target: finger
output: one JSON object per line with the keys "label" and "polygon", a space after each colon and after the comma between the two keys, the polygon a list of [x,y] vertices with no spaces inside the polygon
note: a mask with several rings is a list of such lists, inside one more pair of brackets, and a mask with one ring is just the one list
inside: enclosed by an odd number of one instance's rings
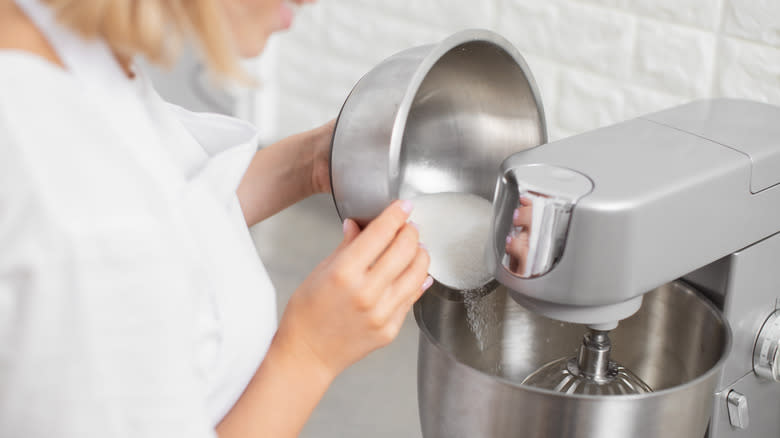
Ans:
{"label": "finger", "polygon": [[513,217],[513,225],[519,227],[525,227],[530,228],[532,220],[532,216],[533,212],[532,207],[528,206],[522,206],[514,210]]}
{"label": "finger", "polygon": [[529,233],[524,231],[513,237],[508,237],[505,250],[511,257],[515,259],[517,266],[512,266],[512,270],[517,273],[521,273],[525,271],[525,267],[527,262],[527,258],[529,249]]}
{"label": "finger", "polygon": [[371,280],[381,287],[392,283],[412,262],[418,251],[419,246],[419,234],[416,228],[411,224],[406,224],[401,230],[387,249],[370,269],[369,273]]}
{"label": "finger", "polygon": [[382,321],[387,321],[396,310],[400,302],[410,299],[412,304],[433,282],[432,277],[429,284],[425,284],[430,261],[427,251],[421,247],[416,246],[408,264],[403,268],[401,273],[383,285],[376,282],[376,280],[372,278],[372,286],[365,288],[368,290],[378,290],[383,292],[375,297],[375,311]]}
{"label": "finger", "polygon": [[408,201],[395,201],[365,228],[343,252],[344,257],[349,257],[361,261],[363,268],[367,268],[373,264],[386,249],[394,239],[396,235],[405,224],[412,209],[412,204]]}
{"label": "finger", "polygon": [[348,218],[344,220],[342,227],[343,229],[343,238],[338,246],[324,261],[327,265],[331,261],[358,236],[360,232],[360,228],[354,220]]}
{"label": "finger", "polygon": [[428,252],[422,248],[419,248],[412,262],[395,281],[389,293],[384,296],[382,300],[387,300],[393,308],[406,305],[409,306],[417,300],[421,296],[424,291],[423,286],[431,286],[427,282],[430,259]]}
{"label": "finger", "polygon": [[[416,295],[410,296],[408,300],[398,305],[390,317],[387,324],[387,329],[393,338],[397,335],[406,320],[406,316],[413,306],[416,301],[420,298],[420,295]],[[427,276],[421,288],[422,292],[425,292],[433,283],[433,278]]]}
{"label": "finger", "polygon": [[396,339],[403,325],[406,320],[406,317],[410,309],[414,302],[407,306],[403,306],[396,309],[389,319],[384,330],[388,333],[387,338],[391,341]]}
{"label": "finger", "polygon": [[529,233],[525,231],[521,231],[517,236],[511,237],[507,239],[506,250],[507,254],[508,254],[519,259],[523,259],[527,258],[529,247]]}
{"label": "finger", "polygon": [[408,267],[405,272],[392,287],[388,287],[377,307],[382,316],[384,329],[388,332],[390,340],[395,338],[404,320],[406,314],[412,306],[427,289],[431,287],[434,281],[427,273],[430,260],[426,250],[419,249],[414,263]]}
{"label": "finger", "polygon": [[525,272],[524,271],[520,269],[518,260],[515,258],[510,256],[509,259],[509,268],[510,272],[517,274],[522,274]]}
{"label": "finger", "polygon": [[360,233],[360,229],[357,223],[353,220],[348,218],[344,221],[343,226],[343,230],[344,238],[342,244],[346,246],[350,243],[355,240]]}
{"label": "finger", "polygon": [[357,237],[360,233],[360,229],[358,225],[354,220],[348,218],[344,220],[342,226],[343,238],[339,245],[334,252],[335,253],[339,252],[350,245]]}

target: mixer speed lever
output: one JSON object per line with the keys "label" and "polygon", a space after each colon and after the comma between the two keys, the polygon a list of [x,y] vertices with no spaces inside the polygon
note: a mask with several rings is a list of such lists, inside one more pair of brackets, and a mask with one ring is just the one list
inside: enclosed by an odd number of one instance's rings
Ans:
{"label": "mixer speed lever", "polygon": [[733,390],[727,394],[727,401],[729,420],[732,426],[739,429],[746,429],[749,425],[749,411],[747,398],[742,394]]}

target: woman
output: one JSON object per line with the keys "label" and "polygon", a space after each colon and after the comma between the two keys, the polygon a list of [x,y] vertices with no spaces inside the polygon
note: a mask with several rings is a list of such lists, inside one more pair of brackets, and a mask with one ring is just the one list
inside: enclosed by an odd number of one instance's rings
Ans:
{"label": "woman", "polygon": [[418,244],[418,232],[407,221],[412,205],[398,200],[362,231],[351,219],[344,222],[344,240],[295,292],[276,328],[273,288],[255,253],[247,228],[312,193],[329,191],[328,152],[332,124],[292,137],[256,153],[256,133],[246,124],[223,116],[194,114],[163,102],[132,64],[138,54],[160,63],[174,55],[177,41],[195,43],[216,73],[240,76],[236,56],[258,56],[271,32],[288,27],[293,13],[277,0],[0,0],[0,435],[11,437],[167,436],[272,437],[296,436],[330,383],[346,367],[394,339],[411,305],[433,281],[427,275],[428,255]]}

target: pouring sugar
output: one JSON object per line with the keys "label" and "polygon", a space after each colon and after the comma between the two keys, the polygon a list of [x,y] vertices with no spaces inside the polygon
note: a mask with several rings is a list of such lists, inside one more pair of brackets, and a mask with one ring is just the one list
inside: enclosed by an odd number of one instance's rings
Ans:
{"label": "pouring sugar", "polygon": [[485,263],[486,250],[489,239],[492,206],[489,201],[476,195],[465,193],[440,193],[422,195],[412,199],[414,206],[410,219],[419,226],[420,240],[427,248],[431,260],[429,272],[433,278],[448,287],[459,290],[472,290],[483,286],[494,278]]}

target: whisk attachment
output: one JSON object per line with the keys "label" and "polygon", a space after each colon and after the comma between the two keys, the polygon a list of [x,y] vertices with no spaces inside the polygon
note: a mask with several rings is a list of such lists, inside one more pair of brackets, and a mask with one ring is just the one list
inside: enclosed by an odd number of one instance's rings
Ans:
{"label": "whisk attachment", "polygon": [[610,359],[610,355],[612,346],[607,331],[590,329],[584,336],[576,357],[566,357],[550,362],[528,376],[522,383],[529,385],[569,394],[598,395],[619,395],[638,394],[652,392],[651,388],[630,370]]}

